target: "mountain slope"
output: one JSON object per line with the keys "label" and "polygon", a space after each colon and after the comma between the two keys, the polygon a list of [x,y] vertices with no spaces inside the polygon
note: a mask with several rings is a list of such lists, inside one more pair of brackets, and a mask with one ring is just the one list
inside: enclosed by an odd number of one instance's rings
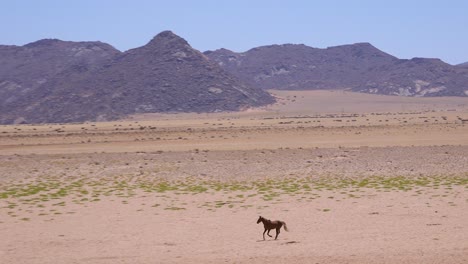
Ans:
{"label": "mountain slope", "polygon": [[252,49],[244,53],[236,53],[224,49],[205,53],[209,58],[214,60],[227,70],[250,84],[258,86],[264,89],[333,89],[348,88],[350,84],[357,84],[367,70],[387,64],[397,59],[376,49],[366,42],[353,45],[348,45],[323,49],[312,48],[304,45],[295,45],[291,44],[266,46]]}
{"label": "mountain slope", "polygon": [[48,82],[23,98],[22,102],[17,105],[16,109],[3,116],[1,122],[5,123],[20,122],[26,123],[49,122],[74,122],[92,120],[110,120],[137,113],[166,112],[208,112],[238,110],[245,107],[256,106],[270,103],[275,100],[267,93],[260,89],[255,89],[245,85],[212,62],[201,53],[191,48],[186,41],[169,31],[165,31],[153,38],[147,45],[118,54],[98,68],[82,68],[70,67],[58,74]]}
{"label": "mountain slope", "polygon": [[416,58],[408,60],[399,60],[394,63],[383,68],[378,69],[375,74],[369,75],[365,81],[359,87],[353,87],[354,91],[392,95],[415,96],[468,96],[468,76],[464,74],[456,68],[438,59]]}
{"label": "mountain slope", "polygon": [[303,45],[274,45],[255,48],[243,53],[237,53],[224,49],[204,52],[207,56],[228,71],[253,86],[257,86],[266,89],[294,89],[298,90],[311,89],[349,89],[362,92],[392,95],[417,96],[443,96],[447,95],[464,96],[468,93],[468,77],[460,73],[458,69],[437,59],[420,59],[402,60],[381,51],[368,43],[358,43],[356,44],[339,46],[322,49],[314,48]]}
{"label": "mountain slope", "polygon": [[0,45],[0,106],[9,107],[22,97],[36,90],[38,87],[47,85],[51,78],[70,67],[85,68],[94,68],[114,56],[120,52],[111,46],[107,44],[99,42],[80,42],[62,41],[54,39],[44,39],[22,46],[10,46]]}

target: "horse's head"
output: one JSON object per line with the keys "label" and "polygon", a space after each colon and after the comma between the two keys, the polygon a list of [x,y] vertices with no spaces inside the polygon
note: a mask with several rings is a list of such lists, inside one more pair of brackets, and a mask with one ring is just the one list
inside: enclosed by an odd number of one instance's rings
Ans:
{"label": "horse's head", "polygon": [[264,218],[261,216],[260,215],[257,221],[257,224],[261,222]]}

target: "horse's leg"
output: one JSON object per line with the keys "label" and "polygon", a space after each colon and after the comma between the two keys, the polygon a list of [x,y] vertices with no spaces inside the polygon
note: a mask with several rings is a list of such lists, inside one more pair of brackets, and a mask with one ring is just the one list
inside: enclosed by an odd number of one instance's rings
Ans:
{"label": "horse's leg", "polygon": [[263,240],[265,240],[265,236],[264,236],[267,231],[267,229],[265,229],[263,233]]}
{"label": "horse's leg", "polygon": [[268,229],[267,235],[270,237],[272,237],[269,233],[271,230],[272,229]]}
{"label": "horse's leg", "polygon": [[280,229],[281,227],[277,228],[276,229],[276,235],[275,240],[276,240],[280,232]]}

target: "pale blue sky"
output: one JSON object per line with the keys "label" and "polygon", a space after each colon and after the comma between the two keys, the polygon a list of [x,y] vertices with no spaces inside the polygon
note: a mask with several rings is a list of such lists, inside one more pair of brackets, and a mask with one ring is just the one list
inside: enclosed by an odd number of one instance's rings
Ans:
{"label": "pale blue sky", "polygon": [[308,1],[304,0],[275,1],[235,0],[230,1],[214,0],[185,1],[171,0],[164,1],[84,0],[0,0],[2,12],[0,19],[0,44],[22,45],[43,38],[55,38],[74,41],[99,40],[106,42],[123,51],[143,45],[158,33],[164,30],[170,30],[184,38],[195,48],[202,51],[215,49],[224,47],[236,51],[245,51],[256,46],[273,44],[300,43],[319,48],[359,42],[369,42],[378,48],[400,58],[425,57],[437,57],[449,63],[454,64],[468,61],[468,1],[372,0],[355,1],[351,0]]}

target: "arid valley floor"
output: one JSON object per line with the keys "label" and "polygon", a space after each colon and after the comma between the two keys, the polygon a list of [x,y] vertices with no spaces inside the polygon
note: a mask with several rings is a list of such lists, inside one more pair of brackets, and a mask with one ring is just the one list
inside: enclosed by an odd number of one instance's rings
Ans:
{"label": "arid valley floor", "polygon": [[[157,114],[133,116],[121,121],[93,123],[0,126],[0,263],[454,263],[468,263],[468,98],[408,98],[362,94],[339,91],[270,91],[279,98],[276,104],[258,109],[251,109],[238,113],[188,114]],[[281,231],[278,240],[262,238],[263,227],[255,222],[260,215],[273,220],[278,219],[287,222],[289,232]]]}

